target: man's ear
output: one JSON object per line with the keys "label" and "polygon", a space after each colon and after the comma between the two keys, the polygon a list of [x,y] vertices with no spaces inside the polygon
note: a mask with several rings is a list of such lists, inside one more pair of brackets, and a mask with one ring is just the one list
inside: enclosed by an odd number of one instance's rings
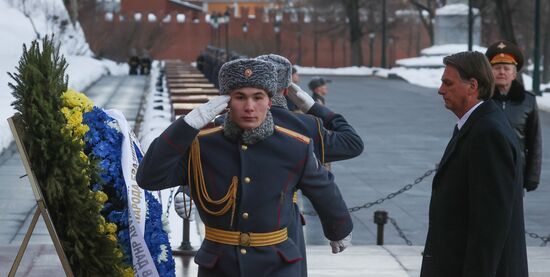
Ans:
{"label": "man's ear", "polygon": [[473,78],[470,78],[469,88],[473,91],[477,91],[479,87],[479,85],[477,79]]}
{"label": "man's ear", "polygon": [[272,104],[272,99],[270,96],[268,103],[268,108],[271,108]]}

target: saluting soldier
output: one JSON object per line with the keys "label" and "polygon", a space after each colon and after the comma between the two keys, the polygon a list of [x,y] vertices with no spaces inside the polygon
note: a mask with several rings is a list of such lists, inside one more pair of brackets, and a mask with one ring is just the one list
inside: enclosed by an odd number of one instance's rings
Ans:
{"label": "saluting soldier", "polygon": [[506,41],[498,41],[491,45],[486,51],[486,55],[492,66],[493,74],[495,78],[495,90],[492,98],[503,110],[513,127],[522,147],[522,155],[524,159],[524,177],[523,186],[528,191],[532,191],[536,189],[540,181],[542,150],[542,146],[541,131],[536,97],[533,93],[526,91],[521,83],[516,80],[517,75],[524,63],[524,58],[520,49],[515,45]]}
{"label": "saluting soldier", "polygon": [[[199,214],[205,225],[205,238],[194,260],[199,266],[199,276],[300,276],[300,261],[303,257],[292,239],[288,237],[288,226],[295,218],[292,198],[295,190],[300,189],[311,201],[320,217],[325,236],[335,244],[341,246],[337,251],[344,251],[342,240],[350,234],[353,226],[349,212],[331,174],[322,167],[314,154],[311,139],[294,131],[275,125],[269,109],[277,86],[276,72],[273,64],[255,59],[242,59],[229,62],[222,66],[219,75],[221,96],[199,107],[170,125],[150,146],[138,169],[137,182],[142,188],[156,190],[181,185],[188,185],[198,207]],[[227,106],[229,101],[229,113],[223,126],[198,132]]]}
{"label": "saluting soldier", "polygon": [[[326,107],[317,103],[305,92],[298,86],[292,83],[293,68],[289,60],[279,55],[270,54],[257,57],[257,58],[271,63],[275,66],[277,73],[277,91],[272,99],[271,113],[275,124],[289,129],[304,135],[313,140],[314,152],[322,163],[349,159],[360,155],[364,148],[363,141],[353,128],[342,115],[334,113]],[[289,235],[299,247],[304,258],[306,254],[305,243],[302,226],[306,224],[297,204],[297,195],[294,196],[296,219],[289,227]],[[191,203],[186,202],[182,193],[184,189],[180,189],[174,198],[176,211],[182,218],[186,215],[186,209]],[[306,114],[292,112],[288,109],[285,95],[289,95],[289,98],[297,103],[297,107]],[[305,258],[302,262],[302,276],[307,276],[307,264]],[[227,115],[223,115],[217,121],[218,125],[222,125]],[[334,245],[335,251],[340,247]]]}

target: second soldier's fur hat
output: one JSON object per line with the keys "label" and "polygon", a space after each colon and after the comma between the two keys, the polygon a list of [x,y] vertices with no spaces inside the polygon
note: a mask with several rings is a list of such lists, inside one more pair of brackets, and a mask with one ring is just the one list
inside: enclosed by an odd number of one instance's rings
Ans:
{"label": "second soldier's fur hat", "polygon": [[264,89],[271,98],[277,91],[277,75],[276,70],[273,64],[266,61],[255,59],[239,59],[227,62],[220,68],[218,79],[219,83],[220,94],[225,95],[229,94],[232,90],[240,88],[249,87]]}
{"label": "second soldier's fur hat", "polygon": [[277,91],[280,91],[284,89],[289,87],[292,81],[292,65],[288,59],[282,56],[274,54],[270,54],[266,55],[262,55],[257,57],[258,59],[270,62],[274,65],[277,71]]}
{"label": "second soldier's fur hat", "polygon": [[515,44],[505,41],[498,41],[489,46],[485,54],[491,64],[515,64],[518,71],[522,68],[524,61],[524,57],[521,51]]}

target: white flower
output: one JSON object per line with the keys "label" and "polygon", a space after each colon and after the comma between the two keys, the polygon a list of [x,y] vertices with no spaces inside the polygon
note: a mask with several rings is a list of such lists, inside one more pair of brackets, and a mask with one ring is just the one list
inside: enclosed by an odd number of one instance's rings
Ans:
{"label": "white flower", "polygon": [[167,233],[168,236],[170,236],[171,230],[170,231],[169,221],[165,213],[162,213],[161,219],[162,221],[163,226],[163,230]]}
{"label": "white flower", "polygon": [[158,263],[165,262],[169,261],[168,260],[168,255],[167,246],[163,244],[160,245],[161,253],[160,252],[157,259],[158,261]]}
{"label": "white flower", "polygon": [[110,121],[106,124],[110,127],[113,128],[119,132],[121,132],[121,130],[118,123],[115,121]]}

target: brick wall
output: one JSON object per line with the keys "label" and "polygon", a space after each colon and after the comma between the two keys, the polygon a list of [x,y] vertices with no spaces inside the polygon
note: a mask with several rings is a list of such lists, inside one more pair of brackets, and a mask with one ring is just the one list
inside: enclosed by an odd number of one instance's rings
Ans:
{"label": "brick wall", "polygon": [[[255,18],[249,18],[249,9],[242,9],[240,18],[231,18],[228,25],[221,25],[215,30],[209,23],[205,22],[205,14],[182,9],[174,9],[159,1],[142,1],[143,6],[123,7],[120,14],[112,14],[110,21],[106,20],[105,14],[100,12],[82,17],[81,22],[92,50],[98,55],[121,61],[126,60],[132,47],[140,51],[147,48],[154,59],[179,59],[190,62],[195,60],[199,53],[209,44],[226,48],[226,34],[229,41],[229,49],[246,55],[253,56],[268,53],[277,53],[287,57],[294,63],[306,66],[333,67],[351,66],[350,56],[349,30],[341,25],[337,28],[334,22],[315,22],[304,23],[304,14],[298,14],[298,22],[293,22],[294,17],[289,13],[284,12],[279,35],[274,32],[275,13],[264,14],[263,9],[255,9]],[[388,27],[387,60],[389,66],[397,59],[418,55],[416,50],[428,47],[429,41],[426,32],[420,24],[407,18],[394,21]],[[373,45],[374,66],[379,66],[381,51],[380,33],[376,33]],[[367,34],[363,39],[363,65],[370,65],[370,42]],[[157,20],[149,23],[147,14],[153,10]],[[141,22],[136,22],[133,16],[137,12],[142,13]],[[185,15],[185,22],[178,22],[177,16]],[[243,32],[243,24],[248,24],[248,32]],[[168,15],[172,20],[163,22]]]}

